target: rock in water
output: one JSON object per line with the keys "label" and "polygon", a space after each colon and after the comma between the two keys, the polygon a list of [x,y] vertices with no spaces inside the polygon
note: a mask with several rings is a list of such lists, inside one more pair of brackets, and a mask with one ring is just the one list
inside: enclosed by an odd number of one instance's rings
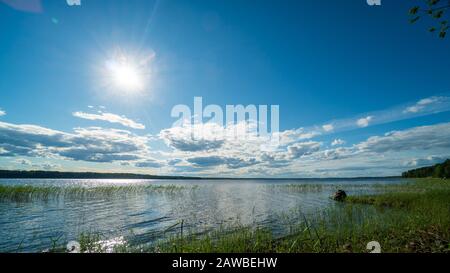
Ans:
{"label": "rock in water", "polygon": [[346,192],[342,190],[339,190],[334,194],[333,198],[335,201],[339,201],[340,202],[345,201],[345,200],[347,196]]}

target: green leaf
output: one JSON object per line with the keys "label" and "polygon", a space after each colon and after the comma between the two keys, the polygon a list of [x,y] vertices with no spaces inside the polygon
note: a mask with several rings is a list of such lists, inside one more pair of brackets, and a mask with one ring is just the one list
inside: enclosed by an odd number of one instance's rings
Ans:
{"label": "green leaf", "polygon": [[445,38],[446,34],[446,32],[445,31],[441,31],[439,34],[440,39],[441,38]]}
{"label": "green leaf", "polygon": [[431,27],[429,30],[429,32],[433,32],[437,30],[436,29],[435,27]]}

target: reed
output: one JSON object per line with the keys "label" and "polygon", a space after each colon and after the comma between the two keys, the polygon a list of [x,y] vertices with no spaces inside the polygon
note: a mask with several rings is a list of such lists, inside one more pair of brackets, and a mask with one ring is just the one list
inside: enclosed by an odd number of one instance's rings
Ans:
{"label": "reed", "polygon": [[136,185],[114,186],[97,186],[93,187],[73,186],[44,186],[22,185],[16,185],[10,186],[0,185],[0,201],[28,202],[41,200],[46,201],[51,199],[66,198],[79,198],[112,197],[125,194],[129,195],[132,194],[167,193],[175,193],[184,190],[194,189],[196,187],[191,187],[176,185]]}

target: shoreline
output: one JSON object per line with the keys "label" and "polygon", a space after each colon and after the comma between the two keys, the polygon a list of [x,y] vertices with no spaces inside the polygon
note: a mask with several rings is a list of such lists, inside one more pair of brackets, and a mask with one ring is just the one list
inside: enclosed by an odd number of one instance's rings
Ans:
{"label": "shoreline", "polygon": [[390,176],[368,177],[318,177],[278,178],[274,177],[258,178],[252,177],[248,178],[242,177],[201,177],[179,176],[152,175],[146,174],[122,173],[109,173],[87,172],[70,172],[48,171],[41,171],[37,170],[35,171],[13,170],[0,170],[0,179],[100,179],[98,180],[107,179],[128,179],[132,180],[145,179],[152,180],[150,179],[171,180],[238,180],[236,181],[245,180],[265,180],[269,181],[274,180],[292,181],[297,180],[302,180],[306,181],[311,180],[338,180],[379,179],[399,179],[405,177],[399,176]]}

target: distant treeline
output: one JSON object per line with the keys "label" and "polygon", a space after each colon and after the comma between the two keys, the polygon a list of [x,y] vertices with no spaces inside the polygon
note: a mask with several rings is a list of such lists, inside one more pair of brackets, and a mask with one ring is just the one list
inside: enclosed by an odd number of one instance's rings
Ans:
{"label": "distant treeline", "polygon": [[408,171],[403,173],[401,177],[410,178],[422,178],[426,177],[445,178],[450,178],[450,158],[443,163],[434,165],[435,166],[425,167]]}
{"label": "distant treeline", "polygon": [[121,173],[105,173],[83,172],[67,172],[45,171],[22,171],[0,170],[0,178],[7,179],[48,179],[201,179],[197,177],[170,176],[145,175],[141,174]]}

